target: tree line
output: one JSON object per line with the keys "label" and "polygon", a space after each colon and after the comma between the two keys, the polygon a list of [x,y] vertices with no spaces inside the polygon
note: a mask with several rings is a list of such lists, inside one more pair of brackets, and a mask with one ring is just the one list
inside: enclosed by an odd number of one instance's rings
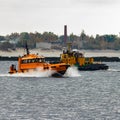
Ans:
{"label": "tree line", "polygon": [[[57,35],[52,32],[45,32],[41,34],[42,33],[37,32],[33,33],[24,32],[20,33],[12,33],[9,35],[4,36],[0,36],[0,49],[3,50],[7,50],[19,48],[25,47],[26,41],[30,49],[35,48],[36,48],[36,44],[42,42],[46,42],[52,44],[52,48],[55,49],[61,49],[65,46],[64,39],[64,35],[60,35],[60,36]],[[72,44],[72,48],[75,49],[86,49],[92,50],[96,49],[101,50],[109,49],[114,50],[120,50],[120,37],[118,35],[110,34],[101,35],[97,34],[94,38],[92,35],[90,36],[85,33],[83,29],[79,36],[72,33],[71,34],[67,36],[67,42],[73,43]]]}

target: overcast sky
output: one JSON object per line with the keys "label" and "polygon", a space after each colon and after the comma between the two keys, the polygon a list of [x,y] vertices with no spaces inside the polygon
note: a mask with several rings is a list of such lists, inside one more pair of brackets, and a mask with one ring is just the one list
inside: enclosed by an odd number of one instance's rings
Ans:
{"label": "overcast sky", "polygon": [[49,32],[53,32],[56,34],[60,35],[64,33],[63,31],[64,25],[67,25],[68,30],[68,34],[72,33],[78,35],[80,35],[81,31],[84,30],[86,34],[90,35],[103,34],[116,34],[118,35],[120,31],[120,0],[0,0],[0,35],[5,35],[10,34],[14,32],[19,32],[17,33],[24,32],[34,32],[36,31],[42,33],[46,31]]}

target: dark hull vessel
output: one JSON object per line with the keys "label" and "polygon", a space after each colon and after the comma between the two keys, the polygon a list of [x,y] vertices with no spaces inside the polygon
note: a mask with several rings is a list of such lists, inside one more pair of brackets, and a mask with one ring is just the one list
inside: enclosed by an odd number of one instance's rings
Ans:
{"label": "dark hull vessel", "polygon": [[91,56],[91,58],[85,58],[83,54],[77,50],[77,51],[72,50],[68,49],[62,53],[60,57],[61,58],[61,62],[63,62],[70,65],[71,66],[75,66],[79,69],[78,70],[83,71],[87,71],[102,70],[107,70],[109,67],[107,65],[100,62],[94,62],[94,60]]}
{"label": "dark hull vessel", "polygon": [[78,66],[78,70],[83,71],[88,71],[101,70],[107,70],[109,67],[105,64],[97,64],[93,63],[95,64],[91,64],[84,66]]}
{"label": "dark hull vessel", "polygon": [[[82,71],[86,71],[101,70],[107,70],[109,67],[105,64],[98,62],[94,62],[94,61],[93,57],[88,58],[84,57],[84,54],[78,50],[72,50],[72,43],[68,42],[67,44],[67,48],[65,48],[64,47],[63,52],[60,56],[60,61],[67,64],[71,66],[75,66],[79,69],[78,70]],[[67,26],[65,26],[64,29],[64,37],[65,45],[66,47],[67,35]]]}

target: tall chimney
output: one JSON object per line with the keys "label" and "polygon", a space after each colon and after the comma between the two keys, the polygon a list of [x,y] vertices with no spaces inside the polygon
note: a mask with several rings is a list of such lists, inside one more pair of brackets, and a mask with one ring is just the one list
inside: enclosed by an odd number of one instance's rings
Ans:
{"label": "tall chimney", "polygon": [[64,44],[66,47],[67,41],[67,25],[64,25]]}

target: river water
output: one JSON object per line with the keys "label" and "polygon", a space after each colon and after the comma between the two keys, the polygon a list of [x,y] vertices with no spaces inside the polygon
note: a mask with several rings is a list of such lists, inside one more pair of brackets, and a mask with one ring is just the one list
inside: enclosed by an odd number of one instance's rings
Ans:
{"label": "river water", "polygon": [[16,75],[12,76],[7,73],[11,62],[7,61],[5,62],[1,61],[0,64],[0,102],[0,120],[120,120],[120,62],[107,63],[105,64],[109,65],[110,69],[106,71],[84,71],[80,72],[73,68],[70,69],[64,78],[56,78],[48,77],[46,73],[44,75],[36,73],[28,75]]}

